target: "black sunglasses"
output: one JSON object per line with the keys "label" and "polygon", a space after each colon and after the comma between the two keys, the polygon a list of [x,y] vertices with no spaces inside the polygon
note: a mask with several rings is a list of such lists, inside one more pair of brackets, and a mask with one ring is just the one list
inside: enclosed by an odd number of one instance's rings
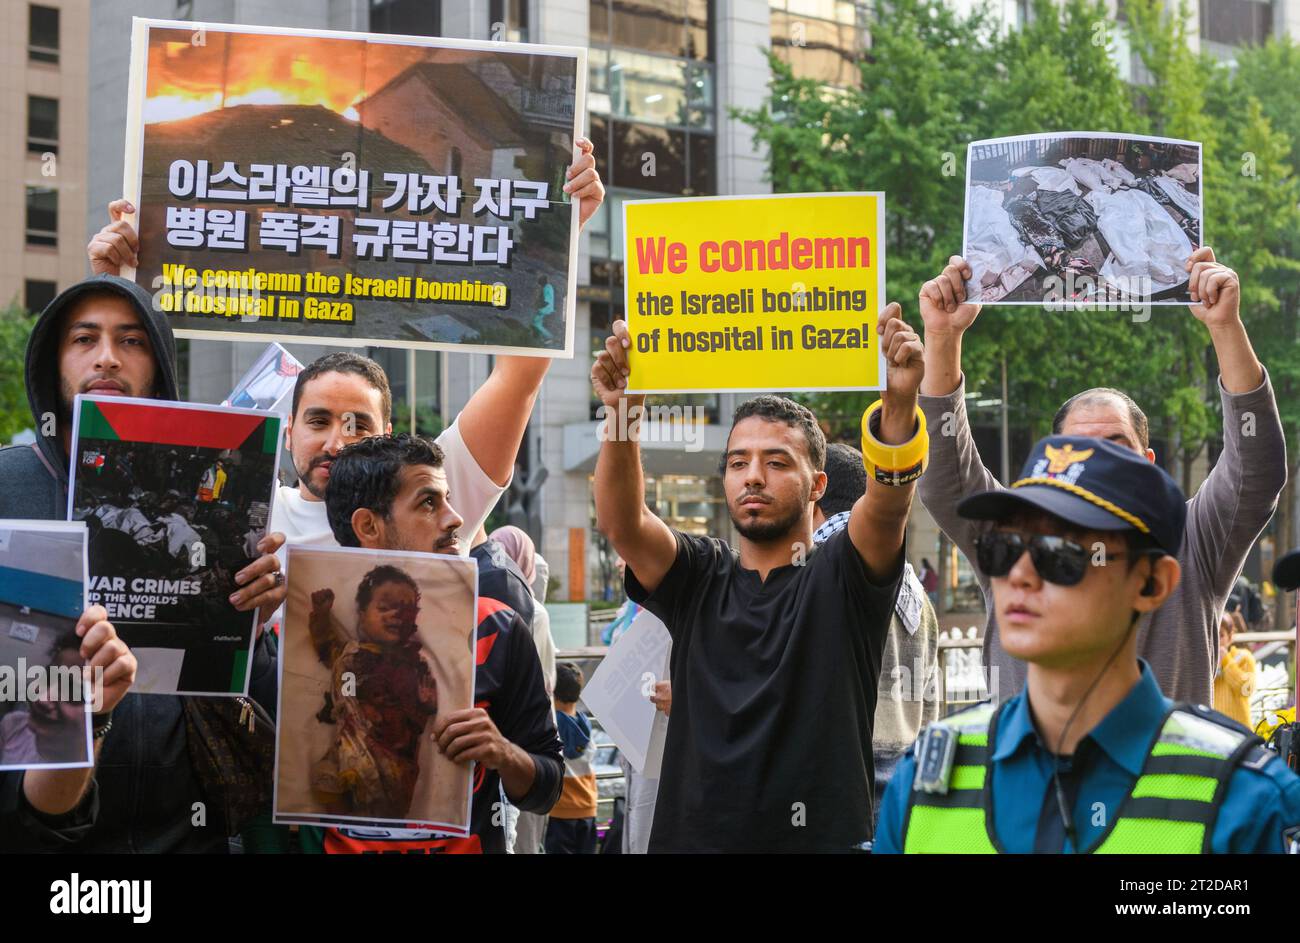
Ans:
{"label": "black sunglasses", "polygon": [[1027,550],[1038,574],[1046,581],[1060,586],[1073,586],[1081,582],[1086,574],[1090,558],[1089,551],[1076,542],[1060,536],[1044,535],[1027,536],[1016,532],[993,531],[976,537],[977,562],[980,569],[989,577],[1005,577]]}

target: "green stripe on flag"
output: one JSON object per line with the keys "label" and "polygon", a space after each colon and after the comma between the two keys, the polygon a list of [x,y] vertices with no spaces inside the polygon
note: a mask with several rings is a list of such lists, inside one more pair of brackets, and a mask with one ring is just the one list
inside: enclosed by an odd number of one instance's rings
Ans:
{"label": "green stripe on flag", "polygon": [[83,401],[78,433],[80,438],[117,441],[121,437],[104,416],[97,403]]}
{"label": "green stripe on flag", "polygon": [[242,693],[244,689],[244,684],[248,661],[248,650],[240,650],[234,654],[230,688],[231,693]]}
{"label": "green stripe on flag", "polygon": [[280,438],[279,434],[281,423],[278,417],[264,419],[263,426],[263,432],[262,453],[267,454],[275,454],[278,450]]}

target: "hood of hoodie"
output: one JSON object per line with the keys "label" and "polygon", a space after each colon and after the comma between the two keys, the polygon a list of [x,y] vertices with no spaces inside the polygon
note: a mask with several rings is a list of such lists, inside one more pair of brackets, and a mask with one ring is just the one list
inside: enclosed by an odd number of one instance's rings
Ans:
{"label": "hood of hoodie", "polygon": [[63,454],[60,436],[40,436],[43,415],[53,413],[61,423],[59,360],[60,326],[64,315],[71,305],[87,295],[108,293],[123,297],[132,305],[149,336],[158,372],[154,390],[149,393],[153,398],[173,401],[179,398],[176,370],[176,348],[172,329],[164,312],[155,310],[150,293],[133,282],[118,276],[101,274],[80,281],[68,287],[49,303],[38,319],[29,338],[25,363],[25,381],[28,398],[37,430],[37,445],[43,457],[53,468],[66,470],[69,458]]}

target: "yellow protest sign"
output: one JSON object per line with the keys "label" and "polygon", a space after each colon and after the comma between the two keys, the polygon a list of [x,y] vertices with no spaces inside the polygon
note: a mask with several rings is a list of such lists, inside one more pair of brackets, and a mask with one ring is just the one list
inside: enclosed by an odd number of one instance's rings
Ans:
{"label": "yellow protest sign", "polygon": [[883,388],[885,366],[876,331],[885,284],[884,193],[827,193],[632,201],[624,204],[626,313],[631,338],[629,392],[660,392],[856,390]]}

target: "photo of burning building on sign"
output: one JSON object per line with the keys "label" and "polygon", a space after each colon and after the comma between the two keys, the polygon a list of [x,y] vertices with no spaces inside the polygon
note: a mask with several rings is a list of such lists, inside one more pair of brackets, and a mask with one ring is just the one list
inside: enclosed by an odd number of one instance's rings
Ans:
{"label": "photo of burning building on sign", "polygon": [[[329,321],[245,318],[253,327],[293,338],[333,331],[339,339],[400,346],[407,342],[563,349],[573,212],[562,190],[573,149],[577,61],[573,56],[370,41],[363,37],[333,38],[151,27],[142,114],[139,283],[154,286],[169,266],[285,274],[275,286],[300,295],[309,273],[355,277],[466,284],[463,297],[404,291],[348,299],[358,308],[354,318]],[[182,310],[173,314],[177,329],[222,330],[224,319]]]}

